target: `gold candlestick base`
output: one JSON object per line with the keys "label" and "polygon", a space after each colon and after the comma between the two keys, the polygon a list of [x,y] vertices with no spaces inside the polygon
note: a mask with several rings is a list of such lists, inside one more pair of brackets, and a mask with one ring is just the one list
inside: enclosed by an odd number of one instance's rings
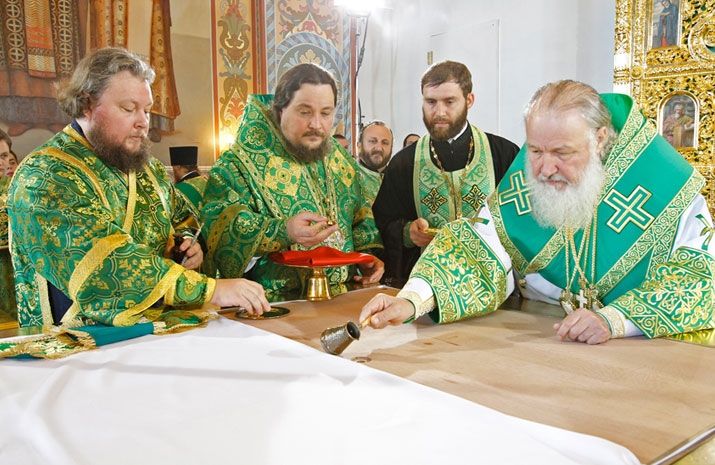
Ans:
{"label": "gold candlestick base", "polygon": [[308,281],[307,295],[306,297],[308,301],[318,301],[329,300],[331,299],[329,283],[327,276],[324,272],[322,267],[311,268],[312,273]]}

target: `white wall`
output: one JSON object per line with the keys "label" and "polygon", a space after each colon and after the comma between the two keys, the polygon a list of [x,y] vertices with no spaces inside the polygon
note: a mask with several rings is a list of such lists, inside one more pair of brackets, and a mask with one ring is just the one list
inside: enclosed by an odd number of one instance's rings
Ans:
{"label": "white wall", "polygon": [[476,102],[469,116],[470,120],[487,131],[497,133],[520,145],[525,141],[521,112],[533,92],[547,82],[565,78],[581,80],[592,85],[600,92],[612,92],[615,15],[615,0],[509,0],[499,1],[477,0],[392,0],[390,7],[374,11],[369,19],[366,52],[359,78],[359,94],[365,123],[372,119],[384,119],[393,129],[397,149],[405,135],[410,132],[425,133],[421,111],[420,77],[428,67],[427,54],[432,50],[435,61],[448,58],[467,63],[474,77]]}

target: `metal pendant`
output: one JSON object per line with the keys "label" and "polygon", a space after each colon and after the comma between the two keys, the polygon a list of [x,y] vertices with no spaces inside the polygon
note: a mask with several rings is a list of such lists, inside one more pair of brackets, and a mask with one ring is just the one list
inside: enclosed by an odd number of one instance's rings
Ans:
{"label": "metal pendant", "polygon": [[573,302],[573,293],[565,289],[561,291],[561,296],[558,300],[563,309],[567,315],[573,313],[574,309],[575,310]]}

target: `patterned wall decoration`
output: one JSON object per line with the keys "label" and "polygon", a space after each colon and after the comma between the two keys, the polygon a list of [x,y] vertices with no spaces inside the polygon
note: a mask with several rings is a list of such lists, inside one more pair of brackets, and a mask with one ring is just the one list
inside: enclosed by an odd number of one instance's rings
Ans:
{"label": "patterned wall decoration", "polygon": [[630,94],[640,106],[646,116],[657,125],[659,130],[708,181],[703,191],[711,211],[715,213],[715,0],[617,0],[614,82],[618,91]]}
{"label": "patterned wall decoration", "polygon": [[83,52],[84,31],[86,25],[82,3],[75,0],[50,0],[41,2],[26,0],[3,0],[0,9],[0,121],[8,125],[8,134],[12,137],[20,136],[30,128],[41,128],[56,132],[70,121],[56,102],[54,82],[71,76]]}
{"label": "patterned wall decoration", "polygon": [[272,93],[282,73],[296,64],[307,62],[319,64],[331,72],[336,79],[339,91],[334,128],[352,141],[353,103],[351,77],[351,64],[353,43],[351,37],[350,18],[334,7],[332,0],[214,0],[212,13],[214,18],[214,42],[216,121],[216,128],[219,151],[226,148],[228,140],[232,140],[244,109],[246,96],[250,93],[263,92]]}
{"label": "patterned wall decoration", "polygon": [[256,74],[255,31],[254,22],[255,0],[215,0],[212,4],[212,30],[214,109],[214,132],[215,130],[217,157],[232,142],[244,111],[247,96],[260,88],[255,78]]}

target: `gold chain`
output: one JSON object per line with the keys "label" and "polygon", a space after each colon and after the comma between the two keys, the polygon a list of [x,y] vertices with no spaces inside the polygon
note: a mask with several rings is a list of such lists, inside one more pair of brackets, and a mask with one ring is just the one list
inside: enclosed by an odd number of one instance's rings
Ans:
{"label": "gold chain", "polygon": [[[332,181],[332,174],[325,158],[321,161],[324,169],[324,177],[321,177],[319,171],[317,163],[306,166],[309,174],[309,178],[312,182],[316,197],[320,194],[322,201],[315,197],[316,206],[324,211],[319,212],[326,217],[328,226],[339,224],[337,205],[338,207],[336,187]],[[339,228],[337,231],[323,241],[323,244],[340,250],[344,250],[345,240],[342,232]]]}
{"label": "gold chain", "polygon": [[329,225],[337,221],[337,212],[334,208],[334,203],[332,198],[335,194],[333,189],[331,193],[332,182],[331,173],[324,158],[322,162],[325,174],[322,178],[319,172],[317,163],[313,164],[307,166],[311,181],[314,185],[314,191],[323,199],[315,199],[318,206],[322,206],[322,214],[327,218]]}
{"label": "gold chain", "polygon": [[[566,285],[561,294],[559,301],[568,314],[574,310],[574,294],[570,291],[577,274],[579,275],[579,295],[578,300],[581,305],[585,299],[586,308],[594,310],[603,306],[598,298],[598,290],[595,286],[596,247],[597,213],[594,212],[593,220],[585,227],[578,253],[575,244],[574,231],[568,227],[565,231],[566,238],[565,251],[565,259]],[[584,270],[588,262],[588,258],[584,256],[584,252],[588,247],[589,240],[591,243],[591,268],[590,272],[591,282],[586,278],[586,274]],[[573,272],[569,272],[569,264],[571,254],[574,258],[574,268]],[[583,267],[581,265],[582,258],[584,260]],[[593,227],[593,234],[591,235],[592,225]]]}
{"label": "gold chain", "polygon": [[461,193],[461,189],[465,180],[469,165],[473,158],[474,138],[472,134],[470,134],[470,142],[468,152],[467,161],[460,176],[459,191],[458,191],[450,175],[446,173],[435,150],[431,137],[430,140],[430,147],[431,153],[444,178],[447,183],[450,195],[453,199],[455,204],[456,219],[462,218],[462,201],[461,196],[458,196],[458,192]]}
{"label": "gold chain", "polygon": [[[566,288],[570,291],[572,285],[577,273],[580,277],[579,282],[583,279],[585,280],[585,274],[580,264],[586,245],[589,241],[589,237],[591,225],[590,222],[584,231],[578,253],[576,250],[574,234],[573,230],[569,228],[566,229],[567,244],[566,248],[566,272],[567,284]],[[569,251],[569,247],[575,263],[573,272],[570,277],[568,269],[570,260]]]}

